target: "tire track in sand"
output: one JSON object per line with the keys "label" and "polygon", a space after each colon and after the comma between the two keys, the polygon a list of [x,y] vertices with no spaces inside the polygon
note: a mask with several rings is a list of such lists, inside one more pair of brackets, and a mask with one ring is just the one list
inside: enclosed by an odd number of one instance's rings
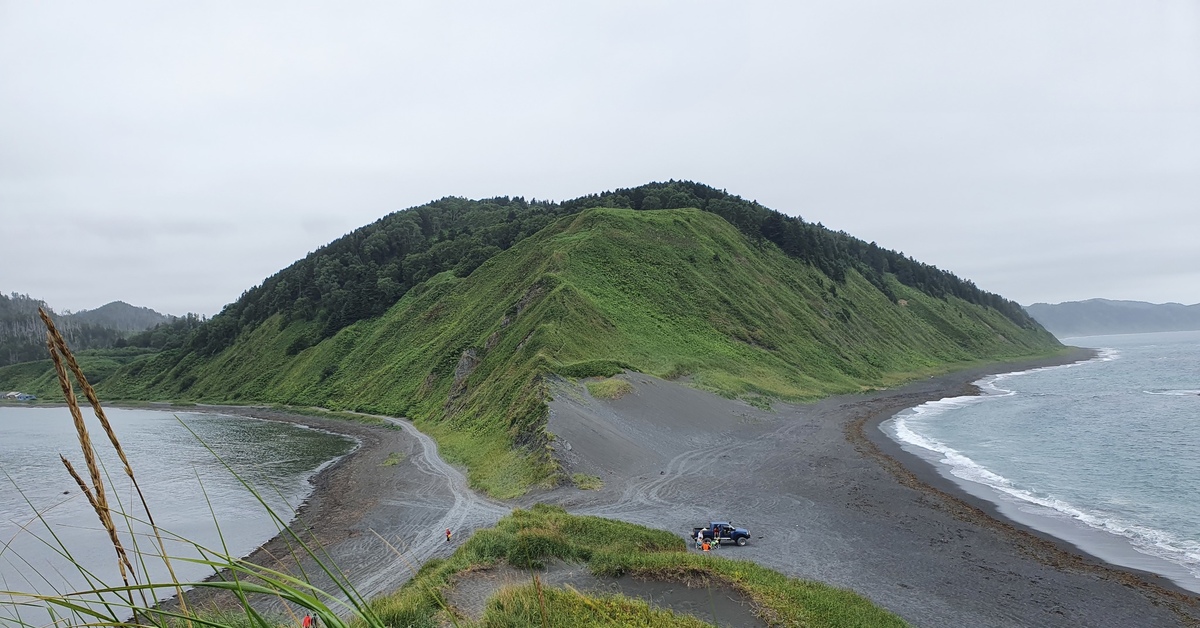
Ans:
{"label": "tire track in sand", "polygon": [[458,538],[465,539],[477,528],[493,526],[498,520],[512,511],[512,507],[482,496],[471,489],[464,474],[440,458],[436,442],[429,436],[419,431],[407,420],[377,415],[364,415],[383,420],[400,428],[420,445],[420,454],[412,460],[413,466],[418,473],[432,479],[434,484],[443,484],[454,501],[434,524],[425,526],[430,531],[420,534],[405,535],[411,541],[396,549],[403,552],[403,559],[399,559],[387,548],[380,549],[383,558],[368,572],[358,574],[354,584],[359,593],[368,598],[397,587],[408,579],[417,568],[435,556],[449,553],[457,544],[447,544],[438,532],[450,528]]}

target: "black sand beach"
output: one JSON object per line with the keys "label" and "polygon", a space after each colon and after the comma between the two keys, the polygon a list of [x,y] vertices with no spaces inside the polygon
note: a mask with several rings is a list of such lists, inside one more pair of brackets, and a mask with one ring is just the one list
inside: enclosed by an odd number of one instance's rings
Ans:
{"label": "black sand beach", "polygon": [[1059,359],[978,368],[918,382],[890,391],[832,398],[810,405],[778,407],[771,413],[639,374],[624,376],[636,387],[634,393],[615,401],[592,400],[583,387],[561,382],[555,393],[549,429],[560,437],[558,448],[571,470],[600,476],[607,483],[600,492],[562,488],[529,500],[556,501],[573,512],[606,516],[679,532],[710,519],[729,519],[750,529],[753,539],[747,547],[722,548],[722,555],[750,559],[793,576],[820,580],[859,592],[918,626],[1157,626],[1200,625],[1200,601],[1156,576],[1114,568],[1067,545],[1007,522],[988,503],[968,495],[922,460],[906,453],[877,429],[879,423],[904,409],[927,401],[974,392],[971,383],[984,375],[1085,359],[1091,354],[1082,350]]}
{"label": "black sand beach", "polygon": [[[1200,626],[1200,600],[1154,575],[1112,567],[1061,542],[1005,520],[990,503],[971,496],[885,436],[877,425],[901,410],[927,401],[973,392],[972,382],[985,375],[1084,359],[1091,354],[1082,350],[1058,359],[978,368],[917,382],[894,390],[832,398],[810,405],[781,405],[767,412],[678,384],[635,373],[621,376],[633,385],[634,392],[612,402],[592,399],[582,384],[555,382],[549,428],[568,471],[600,476],[604,488],[589,492],[566,486],[525,496],[511,505],[526,506],[539,501],[561,504],[573,513],[605,516],[686,534],[692,526],[714,519],[730,520],[751,530],[750,545],[719,549],[722,556],[750,559],[788,574],[855,590],[918,626]],[[462,474],[438,459],[428,438],[413,431],[381,428],[262,409],[221,408],[230,413],[297,422],[356,436],[363,443],[359,450],[323,472],[295,527],[315,534],[364,595],[386,592],[400,586],[423,561],[451,552],[439,531],[451,526],[462,539],[474,528],[491,525],[511,507],[469,492]],[[278,539],[256,554],[256,561],[280,555]],[[393,451],[405,457],[397,466],[382,466]],[[404,549],[398,558],[374,533]]]}
{"label": "black sand beach", "polygon": [[[290,413],[275,409],[238,406],[203,406],[201,410],[300,424],[354,437],[361,443],[357,449],[314,477],[314,491],[299,510],[291,528],[314,547],[320,547],[364,599],[398,588],[429,559],[447,556],[477,528],[491,526],[511,509],[468,490],[464,475],[440,459],[433,440],[396,418],[389,427]],[[284,538],[275,537],[250,556],[252,562],[295,573],[296,567]],[[234,602],[231,596],[195,590],[188,594],[189,604],[225,608]],[[301,566],[314,584],[326,591],[337,591],[310,559]],[[286,612],[278,602],[255,603],[260,610],[279,613]],[[447,543],[442,532],[447,528],[453,529],[455,542]],[[394,464],[385,462],[398,456],[401,460]]]}

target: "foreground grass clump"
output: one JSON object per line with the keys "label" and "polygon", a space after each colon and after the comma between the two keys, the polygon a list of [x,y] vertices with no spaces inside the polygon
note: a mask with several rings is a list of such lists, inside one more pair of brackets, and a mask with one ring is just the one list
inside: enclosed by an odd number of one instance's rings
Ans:
{"label": "foreground grass clump", "polygon": [[[451,620],[467,625],[459,618],[448,617],[446,595],[458,574],[504,562],[520,568],[541,569],[551,560],[587,563],[595,575],[616,577],[627,574],[646,579],[673,581],[699,586],[708,584],[730,586],[751,599],[759,616],[772,626],[857,626],[874,628],[905,625],[903,621],[857,594],[818,583],[791,578],[747,561],[733,560],[687,552],[685,540],[673,533],[596,517],[570,515],[558,507],[539,504],[528,510],[517,510],[490,529],[480,530],[446,561],[429,561],[414,578],[397,593],[372,600],[370,613],[391,626],[436,626]],[[488,626],[579,626],[586,625],[677,626],[707,625],[648,606],[642,602],[616,596],[596,596],[544,587],[535,580],[530,585],[501,590],[488,604],[482,624]]]}
{"label": "foreground grass clump", "polygon": [[530,626],[548,626],[570,628],[582,626],[593,626],[629,628],[705,628],[711,625],[688,615],[679,615],[666,610],[652,608],[644,601],[619,595],[590,596],[574,590],[547,588],[533,584],[502,589],[488,603],[483,624],[489,628],[520,628]]}

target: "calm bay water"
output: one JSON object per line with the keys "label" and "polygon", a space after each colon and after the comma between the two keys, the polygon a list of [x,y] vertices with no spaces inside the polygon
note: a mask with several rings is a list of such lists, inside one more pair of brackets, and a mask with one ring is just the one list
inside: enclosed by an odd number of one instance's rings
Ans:
{"label": "calm bay water", "polygon": [[[353,450],[356,443],[345,437],[288,424],[215,414],[105,409],[133,467],[157,524],[173,534],[218,549],[223,535],[229,554],[242,557],[278,533],[276,524],[232,473],[251,483],[285,521],[311,492],[310,478],[322,467]],[[63,453],[81,474],[87,473],[68,411],[64,408],[0,407],[0,590],[44,592],[84,586],[76,569],[56,551],[60,541],[79,562],[111,583],[119,583],[114,551],[96,516],[57,457]],[[116,493],[125,512],[144,521],[144,512],[96,420],[87,412],[93,442],[106,466],[110,505]],[[174,567],[181,580],[201,579],[212,572],[200,566],[176,562]],[[119,531],[132,528],[142,549],[151,547],[145,524],[116,521]],[[14,617],[0,594],[0,625]],[[167,547],[171,554],[191,554],[178,542]],[[22,609],[24,621],[36,620],[39,613]],[[163,577],[159,562],[150,561],[151,571]],[[45,524],[37,520],[34,509],[42,514]],[[59,540],[49,537],[46,523]],[[132,547],[128,532],[122,542]]]}
{"label": "calm bay water", "polygon": [[1066,344],[1099,349],[1099,358],[1077,364],[990,377],[978,382],[985,395],[944,399],[906,411],[881,425],[883,430],[909,450],[929,460],[968,491],[997,503],[1002,513],[1022,523],[1064,539],[1109,562],[1162,574],[1185,588],[1200,592],[1200,332],[1166,333],[1070,338]]}

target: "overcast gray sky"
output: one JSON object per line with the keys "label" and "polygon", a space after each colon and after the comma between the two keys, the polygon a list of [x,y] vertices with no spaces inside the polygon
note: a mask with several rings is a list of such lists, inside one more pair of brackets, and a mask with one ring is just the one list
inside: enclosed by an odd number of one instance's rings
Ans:
{"label": "overcast gray sky", "polygon": [[93,308],[117,299],[171,313],[214,314],[246,290],[317,247],[391,212],[449,195],[477,198],[501,195],[559,199],[671,178],[699,181],[911,255],[1025,304],[1093,298],[1200,303],[1200,4],[1197,0],[706,2],[116,2],[0,2],[0,291],[27,293],[61,311]]}

